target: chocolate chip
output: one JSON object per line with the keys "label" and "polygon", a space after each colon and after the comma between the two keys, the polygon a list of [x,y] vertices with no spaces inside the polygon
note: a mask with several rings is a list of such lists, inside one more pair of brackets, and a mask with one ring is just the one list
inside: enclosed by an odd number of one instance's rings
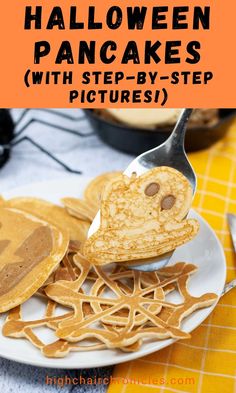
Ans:
{"label": "chocolate chip", "polygon": [[145,194],[148,196],[153,196],[157,194],[159,192],[160,186],[158,183],[153,183],[155,182],[151,183],[147,186],[145,190]]}
{"label": "chocolate chip", "polygon": [[162,199],[161,204],[161,209],[164,210],[168,210],[172,208],[176,200],[176,199],[173,195],[169,195],[167,196],[166,196]]}

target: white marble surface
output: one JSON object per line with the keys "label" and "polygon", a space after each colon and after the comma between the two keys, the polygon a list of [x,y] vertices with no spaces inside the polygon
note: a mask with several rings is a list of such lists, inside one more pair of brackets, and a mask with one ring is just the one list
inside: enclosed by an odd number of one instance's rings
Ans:
{"label": "white marble surface", "polygon": [[[95,176],[105,171],[118,170],[123,170],[132,159],[132,156],[117,151],[104,144],[94,135],[87,138],[83,138],[72,135],[53,129],[41,124],[32,123],[22,135],[28,135],[59,158],[72,167],[82,171],[84,175],[91,176]],[[53,179],[59,179],[66,174],[65,170],[56,163],[33,147],[27,141],[12,149],[11,157],[5,166],[0,170],[0,192],[22,185],[35,182]],[[45,384],[46,375],[60,377],[68,375],[68,371],[49,369],[41,369],[20,364],[0,358],[0,391],[6,393],[10,392],[27,393],[61,391],[62,389],[56,386],[49,386]],[[32,117],[53,122],[84,133],[91,131],[86,120],[80,121],[72,121],[60,118],[51,113],[45,113],[39,110],[31,110],[17,127],[19,129]],[[88,386],[82,385],[80,386],[67,386],[63,387],[63,392],[105,392],[106,386],[98,385]],[[84,376],[109,376],[111,372],[111,368],[105,368],[101,369],[93,369],[88,371],[74,370],[70,371],[72,376],[77,376],[81,374]],[[59,110],[76,117],[82,114],[81,110]],[[16,122],[23,111],[20,109],[14,109],[11,112]]]}

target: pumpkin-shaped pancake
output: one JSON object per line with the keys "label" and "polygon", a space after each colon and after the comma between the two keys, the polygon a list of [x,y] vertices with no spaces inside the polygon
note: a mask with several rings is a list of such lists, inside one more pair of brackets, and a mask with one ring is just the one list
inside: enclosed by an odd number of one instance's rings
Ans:
{"label": "pumpkin-shaped pancake", "polygon": [[50,225],[46,222],[28,213],[16,209],[1,207],[0,210],[0,312],[6,311],[24,302],[32,296],[43,284],[52,272],[58,265],[67,251],[69,240],[67,232],[63,232],[54,225]]}

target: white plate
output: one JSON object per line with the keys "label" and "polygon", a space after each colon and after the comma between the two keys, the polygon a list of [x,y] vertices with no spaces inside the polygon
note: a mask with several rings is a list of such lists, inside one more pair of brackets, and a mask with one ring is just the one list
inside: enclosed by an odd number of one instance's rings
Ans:
{"label": "white plate", "polygon": [[[145,342],[139,351],[132,353],[125,353],[118,350],[104,350],[89,352],[78,352],[70,353],[66,358],[54,359],[46,358],[26,340],[22,339],[12,339],[4,337],[0,334],[0,356],[16,361],[36,366],[67,369],[78,368],[85,368],[98,367],[120,363],[135,359],[159,350],[173,343],[174,339],[168,339],[160,341],[151,341]],[[191,211],[191,217],[197,218],[200,223],[200,230],[195,239],[183,246],[178,248],[171,259],[171,263],[182,261],[190,262],[198,265],[199,269],[197,273],[191,278],[189,288],[192,294],[198,296],[207,292],[213,292],[220,296],[225,282],[226,272],[226,266],[224,254],[222,247],[214,232],[202,217],[194,211]],[[54,181],[32,184],[3,193],[4,198],[9,198],[17,196],[34,196],[44,198],[50,201],[58,203],[61,197],[67,196],[82,197],[82,192],[89,179],[81,176],[74,176],[72,175],[58,181]],[[216,304],[216,302],[213,306],[196,312],[184,320],[182,327],[184,331],[190,332],[202,323],[202,322],[212,311]],[[24,316],[33,319],[39,318],[38,310],[42,301],[39,299],[31,299],[24,305],[23,310]],[[39,332],[41,338],[47,341],[52,341],[52,337],[45,335],[45,331]],[[0,331],[5,318],[5,315],[0,315]]]}

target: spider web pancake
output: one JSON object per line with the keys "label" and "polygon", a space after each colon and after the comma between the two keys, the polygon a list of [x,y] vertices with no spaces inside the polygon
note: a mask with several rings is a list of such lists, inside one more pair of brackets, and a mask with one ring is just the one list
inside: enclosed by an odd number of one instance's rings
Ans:
{"label": "spider web pancake", "polygon": [[[182,319],[198,308],[206,307],[212,304],[218,297],[214,294],[206,294],[200,297],[192,297],[188,291],[186,285],[188,277],[197,269],[193,264],[179,263],[175,265],[175,274],[165,278],[165,269],[161,270],[163,277],[159,282],[142,289],[141,279],[142,273],[132,271],[132,286],[129,291],[125,291],[119,280],[127,276],[127,271],[123,271],[117,280],[117,273],[109,275],[95,266],[94,269],[102,283],[112,291],[112,296],[102,296],[100,283],[95,282],[88,294],[79,292],[79,290],[86,279],[90,268],[81,260],[76,261],[81,267],[81,274],[78,280],[70,284],[63,281],[49,285],[46,289],[47,296],[59,303],[73,308],[74,312],[73,316],[58,323],[57,336],[70,342],[77,342],[89,338],[97,338],[109,348],[127,347],[146,337],[153,337],[160,339],[169,337],[176,338],[189,338],[189,335],[180,329],[180,323]],[[183,297],[183,302],[179,304],[170,303],[165,300],[162,293],[160,299],[156,296],[158,287],[163,288],[173,283],[177,285],[180,293]],[[89,303],[94,313],[84,316],[82,307],[84,303]],[[161,318],[162,309],[169,311],[167,320]],[[111,326],[108,330],[104,328],[104,324]],[[123,310],[129,313],[124,316]]]}

